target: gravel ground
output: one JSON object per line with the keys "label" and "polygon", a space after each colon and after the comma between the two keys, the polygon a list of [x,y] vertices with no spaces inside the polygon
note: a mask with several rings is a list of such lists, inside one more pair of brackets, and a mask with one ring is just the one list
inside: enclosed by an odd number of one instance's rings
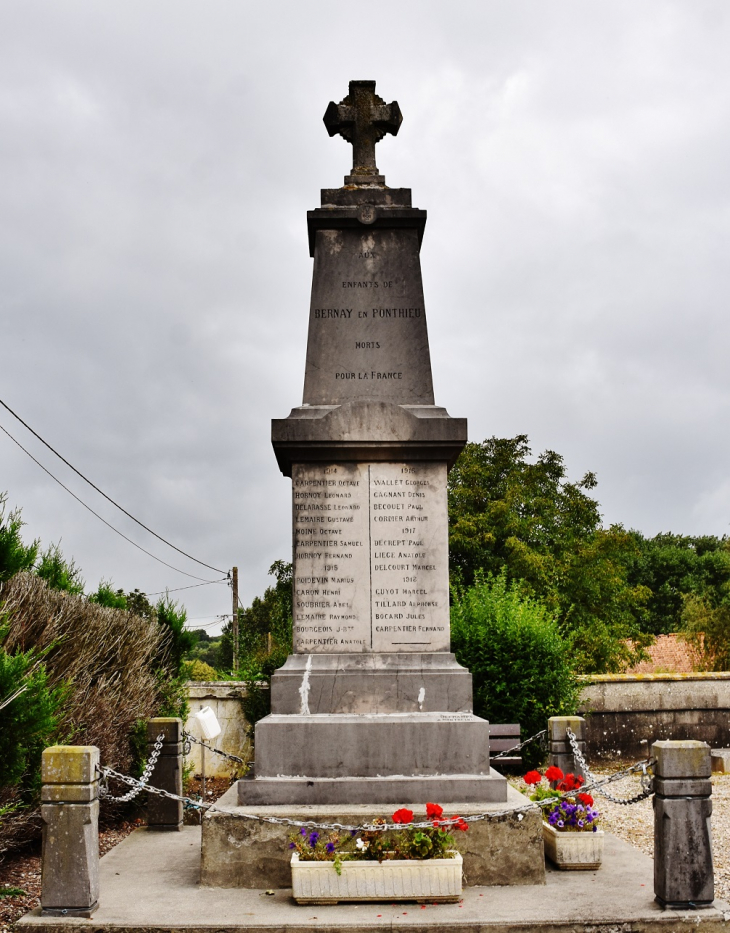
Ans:
{"label": "gravel ground", "polygon": [[[615,835],[653,857],[653,841],[654,823],[652,802],[651,798],[629,806],[616,804],[596,794],[595,803],[601,814],[600,828]],[[713,855],[715,878],[715,894],[718,899],[730,902],[730,774],[712,774],[713,796],[712,832],[713,836]],[[608,789],[614,797],[629,798],[641,792],[639,775],[635,774],[612,783]],[[626,763],[617,763],[613,765],[591,768],[597,777],[604,777],[621,769]],[[519,789],[526,787],[521,780],[511,782]]]}

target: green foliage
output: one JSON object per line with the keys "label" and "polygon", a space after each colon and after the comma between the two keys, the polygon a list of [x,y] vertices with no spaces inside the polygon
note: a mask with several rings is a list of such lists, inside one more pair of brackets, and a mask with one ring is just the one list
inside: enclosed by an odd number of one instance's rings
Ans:
{"label": "green foliage", "polygon": [[76,565],[73,559],[66,561],[61,551],[59,544],[51,544],[42,554],[33,571],[53,589],[64,591],[77,595],[83,594],[84,582],[80,575],[80,570]]}
{"label": "green foliage", "polygon": [[[278,659],[277,667],[283,663],[292,648],[292,589],[293,571],[292,564],[284,561],[275,561],[268,573],[276,578],[276,584],[266,589],[263,598],[256,597],[249,608],[239,610],[238,618],[239,630],[239,669],[250,674],[267,676],[266,671],[271,668],[271,657]],[[223,628],[220,650],[220,668],[231,669],[233,664],[232,639],[232,626],[229,621]],[[269,652],[269,635],[272,644]]]}
{"label": "green foliage", "polygon": [[655,635],[676,632],[682,628],[686,596],[694,596],[713,610],[718,608],[730,597],[730,541],[727,537],[703,536],[696,537],[661,533],[652,538],[645,538],[638,532],[632,532],[637,545],[637,557],[630,570],[629,578],[633,584],[646,586],[652,592],[647,604],[647,617],[644,628]]}
{"label": "green foliage", "polygon": [[8,579],[18,572],[31,569],[36,561],[39,545],[37,540],[28,546],[24,546],[20,533],[23,524],[19,508],[7,513],[7,497],[6,493],[0,493],[0,583]]}
{"label": "green foliage", "polygon": [[217,670],[223,666],[221,660],[220,652],[222,640],[221,636],[213,638],[204,630],[192,630],[191,634],[198,637],[198,641],[187,654],[188,659],[201,661],[203,663],[209,665]]}
{"label": "green foliage", "polygon": [[112,581],[101,580],[99,584],[96,592],[88,596],[88,601],[109,608],[124,610],[128,609],[127,599],[124,594],[122,589],[114,589]]}
{"label": "green foliage", "polygon": [[730,598],[718,606],[712,606],[707,599],[692,594],[685,596],[682,616],[683,626],[682,633],[694,650],[698,660],[696,667],[705,671],[730,671]]}
{"label": "green foliage", "polygon": [[154,610],[156,619],[164,634],[164,649],[160,661],[160,666],[167,670],[173,677],[180,674],[183,661],[186,654],[197,642],[196,636],[185,628],[187,617],[186,609],[167,596],[160,598]]}
{"label": "green foliage", "polygon": [[218,672],[208,664],[197,659],[184,662],[183,668],[186,679],[190,681],[197,681],[208,682],[218,680]]}
{"label": "green foliage", "polygon": [[598,504],[587,492],[596,486],[595,474],[587,473],[579,483],[568,482],[562,456],[547,450],[531,463],[527,436],[521,435],[511,439],[490,438],[481,444],[468,443],[451,472],[448,481],[451,574],[453,583],[470,585],[480,572],[496,576],[503,572],[509,581],[520,581],[523,590],[543,601],[574,646],[576,669],[586,672],[618,671],[644,657],[643,648],[652,638],[641,629],[650,592],[641,584],[631,585],[628,575],[639,551],[634,537],[618,525],[602,529]]}
{"label": "green foliage", "polygon": [[8,623],[5,619],[0,625],[0,734],[2,738],[2,754],[0,758],[0,787],[18,786],[22,797],[27,803],[40,786],[40,760],[43,749],[57,737],[62,705],[68,692],[64,685],[50,686],[42,654],[31,647],[26,651],[6,651],[3,646],[8,632]]}
{"label": "green foliage", "polygon": [[[570,641],[564,638],[554,617],[541,601],[525,593],[525,587],[517,582],[510,583],[505,569],[495,577],[476,570],[474,584],[469,587],[454,586],[451,615],[452,647],[458,661],[472,672],[475,714],[497,723],[519,722],[523,740],[542,730],[549,716],[575,714],[579,689],[572,662]],[[528,764],[539,759],[539,752],[529,745],[523,752],[523,758]]]}

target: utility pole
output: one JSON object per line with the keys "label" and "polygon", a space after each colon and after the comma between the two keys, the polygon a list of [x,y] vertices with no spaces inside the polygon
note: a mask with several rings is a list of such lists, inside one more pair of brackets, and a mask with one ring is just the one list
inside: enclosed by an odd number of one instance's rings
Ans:
{"label": "utility pole", "polygon": [[236,673],[239,668],[239,627],[238,604],[238,567],[232,567],[232,627],[233,649],[233,669]]}

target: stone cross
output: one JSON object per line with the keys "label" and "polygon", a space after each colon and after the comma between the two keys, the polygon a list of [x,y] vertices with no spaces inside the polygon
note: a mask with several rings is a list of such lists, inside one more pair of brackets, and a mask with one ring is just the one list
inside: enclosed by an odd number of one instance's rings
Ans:
{"label": "stone cross", "polygon": [[330,101],[323,119],[329,135],[339,134],[353,145],[353,162],[352,175],[346,180],[350,183],[385,182],[378,172],[375,160],[375,145],[388,133],[397,134],[403,119],[398,103],[394,101],[389,104],[375,94],[375,81],[362,80],[349,82],[349,94],[338,104]]}

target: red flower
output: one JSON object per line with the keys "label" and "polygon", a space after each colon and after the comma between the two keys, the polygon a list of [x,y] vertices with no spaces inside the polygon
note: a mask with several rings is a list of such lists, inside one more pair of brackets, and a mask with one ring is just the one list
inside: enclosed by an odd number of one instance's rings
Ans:
{"label": "red flower", "polygon": [[542,777],[538,771],[534,770],[528,772],[523,779],[526,784],[531,785],[535,785],[539,783],[542,779]]}
{"label": "red flower", "polygon": [[443,814],[443,808],[437,804],[433,803],[426,803],[426,809],[427,817],[430,819],[436,819],[440,818]]}
{"label": "red flower", "polygon": [[565,776],[565,780],[559,783],[557,789],[561,791],[568,792],[579,789],[584,782],[584,778],[580,776],[576,777],[573,773],[569,773]]}
{"label": "red flower", "polygon": [[414,815],[412,811],[405,808],[401,808],[393,814],[392,819],[394,823],[403,824],[408,824],[413,822]]}
{"label": "red flower", "polygon": [[578,793],[578,799],[586,806],[593,806],[594,802],[594,798],[590,794],[586,793]]}
{"label": "red flower", "polygon": [[456,821],[452,825],[452,829],[462,831],[468,831],[468,824],[464,819],[457,815],[455,815],[450,819]]}
{"label": "red flower", "polygon": [[561,769],[555,766],[549,766],[545,773],[545,776],[550,782],[562,780],[564,778],[564,774]]}

